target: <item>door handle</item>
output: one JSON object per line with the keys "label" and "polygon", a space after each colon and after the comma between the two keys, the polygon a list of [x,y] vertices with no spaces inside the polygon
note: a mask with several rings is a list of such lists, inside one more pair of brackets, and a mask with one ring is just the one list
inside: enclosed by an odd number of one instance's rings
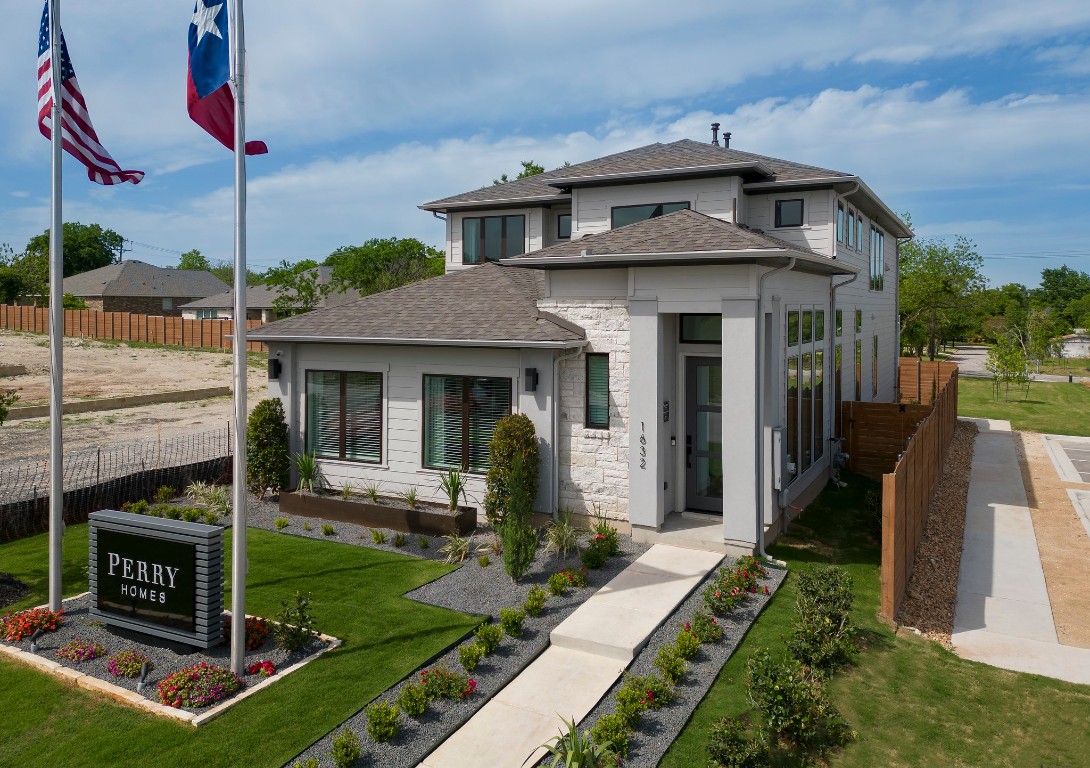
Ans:
{"label": "door handle", "polygon": [[691,457],[693,452],[692,441],[692,436],[687,434],[686,439],[686,468],[691,470],[692,466],[691,461]]}

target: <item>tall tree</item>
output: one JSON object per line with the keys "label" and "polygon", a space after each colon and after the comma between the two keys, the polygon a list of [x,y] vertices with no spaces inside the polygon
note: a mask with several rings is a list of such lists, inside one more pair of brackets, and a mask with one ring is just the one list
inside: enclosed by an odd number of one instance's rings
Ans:
{"label": "tall tree", "polygon": [[[121,261],[123,250],[124,238],[112,230],[103,228],[97,224],[84,225],[78,222],[65,222],[63,228],[63,276],[67,277]],[[26,248],[26,256],[41,259],[48,263],[49,243],[50,234],[48,228],[43,234],[32,237]]]}
{"label": "tall tree", "polygon": [[1040,287],[1032,293],[1033,303],[1040,308],[1052,308],[1069,326],[1073,326],[1079,321],[1077,308],[1073,313],[1069,308],[1072,303],[1077,302],[1090,294],[1090,274],[1076,270],[1065,265],[1057,268],[1045,269],[1042,272]]}
{"label": "tall tree", "polygon": [[264,284],[279,291],[273,302],[273,306],[278,316],[283,317],[304,313],[315,309],[330,291],[332,286],[320,282],[316,261],[308,259],[294,264],[284,260],[277,266],[268,270],[264,277]]}
{"label": "tall tree", "polygon": [[[517,180],[544,173],[544,167],[536,163],[532,161],[521,161],[522,169],[516,177]],[[499,179],[494,179],[492,184],[497,185],[509,182],[508,175],[504,172]]]}
{"label": "tall tree", "polygon": [[338,290],[354,289],[364,295],[382,291],[443,274],[445,259],[445,252],[429,246],[414,238],[391,238],[373,238],[358,246],[347,246],[337,249],[325,260],[325,264],[333,267],[333,280]]}
{"label": "tall tree", "polygon": [[200,250],[193,249],[182,254],[176,269],[183,270],[198,270],[211,271],[211,265],[206,257],[201,254]]}
{"label": "tall tree", "polygon": [[938,340],[958,326],[967,325],[966,309],[972,305],[972,299],[986,287],[986,281],[982,273],[982,259],[972,241],[962,236],[957,236],[952,244],[940,239],[912,239],[900,245],[900,282],[899,287],[902,339],[926,339],[928,354],[931,360],[935,358]]}

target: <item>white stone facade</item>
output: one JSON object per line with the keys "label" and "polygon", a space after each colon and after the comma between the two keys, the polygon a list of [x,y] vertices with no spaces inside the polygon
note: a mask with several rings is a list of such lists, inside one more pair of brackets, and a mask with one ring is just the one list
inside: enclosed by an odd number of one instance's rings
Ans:
{"label": "white stone facade", "polygon": [[561,363],[559,406],[559,504],[581,514],[593,514],[599,511],[612,519],[628,521],[629,471],[629,420],[630,322],[626,300],[596,299],[547,299],[539,302],[539,308],[585,328],[588,343],[585,352],[609,354],[609,397],[610,426],[608,430],[586,428],[585,423],[586,359],[584,354]]}

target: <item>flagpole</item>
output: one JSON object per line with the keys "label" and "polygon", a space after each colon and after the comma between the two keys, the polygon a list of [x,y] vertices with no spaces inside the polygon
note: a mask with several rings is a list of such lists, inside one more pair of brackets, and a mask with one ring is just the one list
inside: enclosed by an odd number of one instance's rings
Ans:
{"label": "flagpole", "polygon": [[245,74],[245,52],[243,26],[243,0],[233,0],[234,14],[229,18],[235,93],[234,133],[235,137],[235,223],[233,368],[234,376],[234,438],[232,548],[232,590],[231,609],[233,617],[231,643],[231,668],[238,676],[244,673],[245,647],[245,591],[247,569],[247,544],[246,419],[247,415],[246,284],[247,273],[246,250],[246,175],[244,78]]}
{"label": "flagpole", "polygon": [[49,571],[48,604],[51,611],[59,611],[62,606],[63,469],[62,432],[63,404],[63,223],[62,200],[62,94],[59,85],[63,77],[60,38],[59,8],[60,0],[50,0],[49,28],[51,65],[51,82],[53,102],[51,117],[52,180],[51,191],[51,216],[49,262],[50,411],[50,438],[49,549]]}

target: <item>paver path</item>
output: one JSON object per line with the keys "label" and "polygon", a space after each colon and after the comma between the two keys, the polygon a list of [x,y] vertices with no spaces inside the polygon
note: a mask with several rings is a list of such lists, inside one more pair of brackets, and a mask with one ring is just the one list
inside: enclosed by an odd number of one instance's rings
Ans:
{"label": "paver path", "polygon": [[504,768],[535,764],[545,753],[538,747],[558,733],[561,717],[579,722],[601,699],[648,640],[650,635],[721,561],[723,554],[656,544],[589,599],[550,633],[551,646],[421,763],[424,768]]}
{"label": "paver path", "polygon": [[974,419],[979,428],[972,463],[952,645],[960,656],[1004,668],[1048,676],[1090,685],[1090,650],[1059,645],[1026,494],[1008,421]]}

